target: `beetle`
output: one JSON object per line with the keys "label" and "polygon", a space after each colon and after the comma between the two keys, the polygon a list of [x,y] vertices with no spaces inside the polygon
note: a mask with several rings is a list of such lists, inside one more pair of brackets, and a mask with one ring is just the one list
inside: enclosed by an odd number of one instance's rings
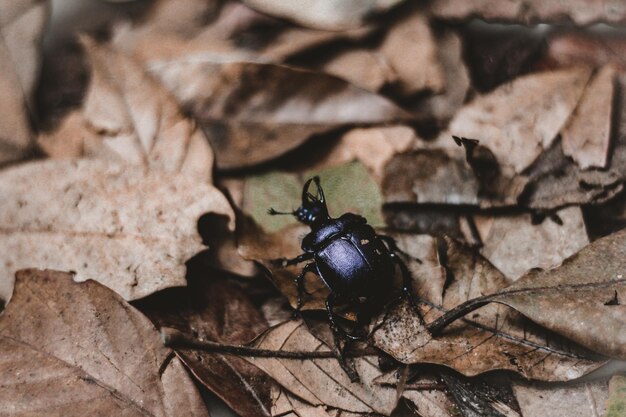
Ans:
{"label": "beetle", "polygon": [[[299,314],[303,301],[302,296],[305,291],[305,275],[310,272],[318,275],[330,291],[325,304],[329,322],[334,334],[353,340],[362,340],[365,336],[347,332],[338,325],[334,309],[335,305],[339,303],[360,307],[358,317],[359,325],[369,321],[369,317],[362,314],[370,309],[362,307],[374,307],[388,296],[392,287],[391,282],[397,265],[402,274],[403,292],[415,307],[411,273],[399,255],[410,256],[399,248],[392,237],[379,234],[369,225],[363,216],[347,212],[336,218],[330,217],[322,187],[318,175],[305,181],[302,192],[302,202],[299,208],[290,212],[280,212],[270,207],[268,215],[292,215],[311,228],[311,232],[304,237],[301,244],[303,254],[291,259],[273,259],[275,265],[284,267],[308,261],[295,280],[297,291],[297,303],[295,313]],[[314,195],[309,190],[311,183],[315,183],[317,189]]]}

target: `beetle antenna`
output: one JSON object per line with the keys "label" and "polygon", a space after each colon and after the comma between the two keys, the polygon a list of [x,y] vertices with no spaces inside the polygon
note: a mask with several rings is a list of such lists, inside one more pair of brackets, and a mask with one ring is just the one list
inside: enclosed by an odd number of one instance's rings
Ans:
{"label": "beetle antenna", "polygon": [[276,210],[273,208],[269,208],[266,212],[270,215],[294,215],[295,213],[295,211],[289,212],[280,212]]}

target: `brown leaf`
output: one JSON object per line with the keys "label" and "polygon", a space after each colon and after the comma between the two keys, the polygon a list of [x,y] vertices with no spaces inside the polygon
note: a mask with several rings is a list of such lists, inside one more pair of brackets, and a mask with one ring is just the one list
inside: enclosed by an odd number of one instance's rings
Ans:
{"label": "brown leaf", "polygon": [[562,144],[564,154],[573,158],[583,170],[590,167],[605,168],[608,162],[614,89],[616,70],[610,66],[605,66],[594,76],[587,86],[575,111],[562,133]]}
{"label": "brown leaf", "polygon": [[408,114],[385,98],[360,89],[332,76],[277,65],[216,60],[215,56],[196,58],[182,56],[171,60],[152,61],[147,64],[150,70],[178,99],[197,119],[211,142],[216,153],[216,163],[220,169],[231,169],[252,166],[275,158],[299,146],[314,134],[325,132],[342,126],[359,123],[385,123],[409,118]]}
{"label": "brown leaf", "polygon": [[439,63],[443,72],[444,86],[444,91],[429,97],[417,103],[413,109],[416,113],[432,118],[441,123],[449,121],[463,104],[470,88],[470,78],[469,73],[463,58],[463,43],[461,37],[454,31],[448,30],[439,35],[436,48]]}
{"label": "brown leaf", "polygon": [[[269,261],[280,258],[292,258],[303,252],[300,247],[302,237],[311,232],[307,226],[294,224],[274,233],[266,233],[251,221],[242,229],[238,249],[240,254],[243,258],[257,261],[270,272],[272,282],[282,294],[286,296],[292,307],[296,306],[297,291],[293,280],[300,274],[301,266],[289,266],[281,269]],[[302,310],[316,309],[325,309],[324,302],[329,293],[322,281],[316,276],[308,273],[305,277],[305,288],[309,294],[304,297]]]}
{"label": "brown leaf", "polygon": [[353,84],[358,87],[369,91],[376,92],[395,79],[396,75],[383,55],[379,52],[363,48],[350,48],[341,52],[323,64],[320,69],[324,72],[341,78]]}
{"label": "brown leaf", "polygon": [[[266,329],[267,325],[261,314],[242,290],[234,285],[214,277],[207,280],[203,273],[189,276],[188,287],[161,292],[147,299],[138,301],[136,306],[142,311],[159,327],[172,327],[202,339],[228,344],[243,344],[249,342]],[[189,349],[177,349],[176,353],[181,360],[200,381],[204,385],[217,395],[230,407],[241,416],[260,417],[270,415],[270,394],[271,380],[264,373],[241,358],[234,356]]]}
{"label": "brown leaf", "polygon": [[606,380],[573,384],[547,384],[522,382],[514,384],[513,388],[524,417],[543,417],[548,415],[552,417],[566,417],[575,416],[586,417],[611,416],[605,413],[608,388]]}
{"label": "brown leaf", "polygon": [[596,22],[604,22],[618,23],[626,21],[626,10],[620,4],[609,1],[589,2],[585,0],[576,0],[567,2],[534,0],[513,0],[505,2],[490,0],[472,0],[460,2],[456,0],[436,0],[432,6],[432,11],[435,16],[445,19],[464,20],[473,17],[478,17],[485,20],[509,21],[528,24],[533,23],[556,23],[573,22],[578,25],[586,25]]}
{"label": "brown leaf", "polygon": [[[520,277],[529,270],[535,268],[548,269],[560,265],[563,260],[577,252],[589,243],[586,232],[581,210],[577,207],[570,207],[555,213],[562,225],[547,217],[541,224],[534,225],[529,214],[510,216],[488,216],[480,215],[473,217],[481,241],[483,245],[480,250],[481,254],[510,279],[514,280]],[[471,242],[471,236],[466,232],[466,239]]]}
{"label": "brown leaf", "polygon": [[366,18],[373,14],[382,12],[402,2],[404,0],[374,0],[366,1],[352,0],[348,1],[344,0],[304,1],[297,4],[273,0],[245,0],[244,3],[253,8],[272,16],[289,19],[301,25],[318,29],[333,30],[343,30],[361,26]]}
{"label": "brown leaf", "polygon": [[210,181],[212,174],[213,154],[205,137],[192,120],[182,114],[175,99],[145,73],[141,66],[130,58],[108,47],[98,45],[86,39],[84,44],[91,63],[91,81],[81,113],[83,120],[75,113],[69,116],[57,132],[40,138],[40,145],[53,157],[73,157],[81,155],[138,165],[143,165],[150,169],[191,174],[204,181]]}
{"label": "brown leaf", "polygon": [[626,229],[591,243],[573,256],[564,261],[560,267],[544,272],[530,272],[503,291],[502,295],[497,296],[495,301],[511,306],[538,324],[558,333],[592,350],[611,357],[626,358],[626,307],[622,304],[626,297]]}
{"label": "brown leaf", "polygon": [[578,103],[591,72],[584,67],[564,70],[535,73],[519,77],[509,84],[505,84],[488,94],[478,97],[461,109],[452,120],[447,131],[441,134],[439,140],[442,146],[455,146],[450,140],[451,135],[479,140],[480,144],[490,149],[496,157],[503,172],[509,176],[513,173],[519,174],[531,164],[542,152],[550,146]]}
{"label": "brown leaf", "polygon": [[167,287],[185,285],[185,261],[204,248],[196,229],[198,218],[206,212],[216,212],[230,217],[234,228],[234,215],[225,197],[211,185],[199,183],[195,178],[179,174],[146,171],[141,167],[114,165],[95,160],[30,162],[0,173],[0,193],[4,197],[0,202],[0,241],[2,265],[2,282],[6,282],[16,270],[30,265],[75,271],[75,280],[95,279],[116,291],[127,299],[137,299]]}
{"label": "brown leaf", "polygon": [[171,356],[172,352],[163,346],[157,332],[147,319],[117,295],[94,281],[77,284],[73,282],[70,274],[52,271],[24,270],[17,273],[14,296],[0,318],[0,338],[3,380],[0,384],[3,394],[0,398],[0,408],[12,416],[126,415],[131,416],[209,416],[200,395],[178,359]]}
{"label": "brown leaf", "polygon": [[342,136],[320,163],[321,166],[334,166],[358,160],[367,167],[369,171],[378,182],[382,181],[384,168],[388,161],[397,154],[410,150],[418,144],[418,138],[413,130],[407,126],[388,126],[384,127],[362,128],[352,129]]}
{"label": "brown leaf", "polygon": [[330,417],[334,415],[327,412],[328,411],[333,412],[323,405],[312,405],[305,402],[290,393],[284,389],[277,387],[272,387],[272,416],[280,416],[295,417],[299,416],[310,417]]}
{"label": "brown leaf", "polygon": [[481,186],[474,174],[465,161],[465,157],[461,150],[429,149],[423,149],[397,155],[386,164],[383,176],[382,185],[386,203],[404,203],[408,202],[421,204],[429,203],[478,205],[478,193]]}
{"label": "brown leaf", "polygon": [[0,165],[23,157],[31,146],[31,131],[29,115],[32,111],[31,106],[32,95],[37,79],[40,58],[39,47],[48,14],[48,2],[40,0],[18,0],[20,1],[3,2],[0,6],[0,94],[2,98],[0,108]]}
{"label": "brown leaf", "polygon": [[620,156],[618,144],[614,149],[610,170],[599,170],[595,169],[583,170],[569,158],[563,154],[562,147],[558,141],[549,149],[543,153],[528,171],[528,184],[520,197],[519,204],[536,210],[549,211],[569,205],[579,205],[591,203],[598,204],[609,200],[619,194],[623,188],[624,177],[619,167],[626,165],[615,156]]}
{"label": "brown leaf", "polygon": [[394,24],[386,35],[380,47],[380,52],[385,58],[389,66],[397,75],[395,86],[403,95],[409,95],[424,90],[439,92],[444,88],[444,75],[440,66],[437,50],[438,46],[435,40],[426,15],[420,11],[412,12]]}
{"label": "brown leaf", "polygon": [[[381,326],[372,335],[372,343],[403,363],[435,363],[449,366],[470,377],[494,369],[505,369],[517,372],[527,378],[546,380],[568,380],[576,378],[597,368],[603,364],[602,359],[588,351],[533,324],[511,309],[495,304],[484,306],[463,320],[456,322],[439,336],[433,338],[420,321],[409,304],[404,302],[388,312]],[[439,305],[428,300],[421,307],[422,315],[427,323],[440,316],[442,309],[449,310],[462,302],[482,295],[494,293],[508,285],[506,278],[488,262],[468,249],[448,239],[447,248],[443,262],[447,269],[448,282],[441,288],[443,303]]]}
{"label": "brown leaf", "polygon": [[[381,374],[375,357],[365,356],[354,360],[355,368],[362,382],[352,383],[335,359],[294,360],[270,358],[245,358],[274,378],[280,385],[293,394],[314,406],[324,405],[356,413],[374,413],[389,415],[396,405],[396,390],[377,385],[374,380]],[[326,351],[331,350],[308,331],[303,322],[292,320],[272,328],[258,338],[253,345],[266,349],[278,349],[286,351]]]}

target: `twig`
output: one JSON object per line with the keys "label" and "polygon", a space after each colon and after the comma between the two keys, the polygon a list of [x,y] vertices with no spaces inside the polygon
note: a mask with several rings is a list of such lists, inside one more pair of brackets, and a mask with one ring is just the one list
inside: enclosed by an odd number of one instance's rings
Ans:
{"label": "twig", "polygon": [[[188,348],[212,352],[239,356],[258,357],[265,357],[302,360],[313,359],[337,358],[337,354],[331,350],[325,351],[287,351],[263,349],[249,346],[224,344],[205,340],[201,340],[172,328],[162,327],[160,332],[164,345],[173,348]],[[377,354],[373,349],[362,349],[353,351],[346,352],[346,356],[351,357],[357,357]]]}

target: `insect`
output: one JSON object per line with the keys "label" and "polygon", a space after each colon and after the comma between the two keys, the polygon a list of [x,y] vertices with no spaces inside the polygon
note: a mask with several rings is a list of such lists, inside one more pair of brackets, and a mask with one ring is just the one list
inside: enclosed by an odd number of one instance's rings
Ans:
{"label": "insect", "polygon": [[[348,332],[338,325],[334,307],[338,303],[359,307],[358,321],[360,325],[370,321],[366,312],[386,298],[392,288],[392,279],[396,265],[402,273],[403,291],[413,304],[412,278],[408,268],[398,254],[409,256],[399,248],[393,237],[377,234],[364,217],[351,213],[345,213],[336,219],[330,217],[319,177],[316,176],[307,180],[303,186],[301,207],[291,212],[278,212],[272,208],[267,211],[270,215],[286,214],[293,215],[301,222],[310,226],[311,232],[303,238],[301,246],[303,253],[292,259],[274,259],[275,264],[285,267],[309,261],[304,266],[295,280],[297,288],[297,301],[296,312],[299,313],[303,303],[302,295],[305,291],[305,275],[310,272],[318,275],[330,290],[330,294],[326,300],[326,308],[331,328],[335,335],[354,340],[362,340],[365,335]],[[312,182],[316,185],[317,191],[313,195],[309,190]]]}

